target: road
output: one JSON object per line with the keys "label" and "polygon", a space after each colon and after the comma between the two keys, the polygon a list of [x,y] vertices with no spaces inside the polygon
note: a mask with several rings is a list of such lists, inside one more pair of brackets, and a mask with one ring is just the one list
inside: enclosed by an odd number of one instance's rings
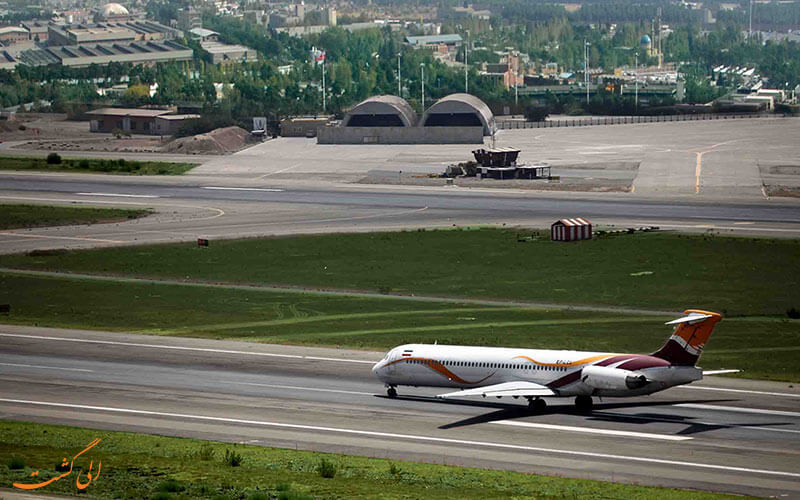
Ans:
{"label": "road", "polygon": [[623,227],[656,225],[665,229],[700,231],[711,229],[723,233],[793,237],[800,235],[800,203],[794,200],[748,202],[695,200],[683,198],[655,199],[616,193],[551,193],[480,189],[426,188],[407,186],[362,186],[331,183],[315,185],[207,177],[156,178],[7,173],[0,175],[0,201],[10,203],[61,203],[155,208],[159,215],[125,223],[6,231],[0,232],[0,252],[6,253],[48,248],[77,248],[95,246],[192,240],[198,237],[222,238],[304,233],[383,230],[438,226],[488,224],[546,227],[556,218],[586,216],[597,225]]}
{"label": "road", "polygon": [[602,401],[588,416],[574,412],[569,401],[552,400],[547,413],[531,415],[515,400],[440,401],[433,398],[435,390],[403,387],[397,400],[386,399],[382,385],[372,377],[370,369],[381,353],[86,331],[0,326],[0,418],[134,431],[284,447],[569,476],[794,499],[800,499],[800,391],[791,385],[711,377],[694,386],[674,389],[648,397]]}

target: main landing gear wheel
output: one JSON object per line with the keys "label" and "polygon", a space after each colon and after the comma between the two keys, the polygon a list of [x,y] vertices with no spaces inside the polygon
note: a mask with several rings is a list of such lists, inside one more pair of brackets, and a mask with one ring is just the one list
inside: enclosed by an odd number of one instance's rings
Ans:
{"label": "main landing gear wheel", "polygon": [[593,405],[593,401],[591,396],[586,395],[582,395],[575,398],[575,406],[578,411],[584,412],[588,412],[592,410]]}
{"label": "main landing gear wheel", "polygon": [[547,405],[546,401],[539,398],[529,400],[528,405],[529,409],[535,412],[540,413],[546,409]]}
{"label": "main landing gear wheel", "polygon": [[387,394],[389,398],[396,398],[397,396],[397,392],[395,388],[393,387],[389,387],[387,390]]}

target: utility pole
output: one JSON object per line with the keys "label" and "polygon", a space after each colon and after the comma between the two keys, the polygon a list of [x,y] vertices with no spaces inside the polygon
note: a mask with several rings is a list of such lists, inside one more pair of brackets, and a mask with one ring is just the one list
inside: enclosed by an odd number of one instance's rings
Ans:
{"label": "utility pole", "polygon": [[635,111],[638,115],[638,80],[639,76],[638,71],[638,50],[635,54]]}
{"label": "utility pole", "polygon": [[322,63],[322,86],[323,108],[323,112],[327,111],[326,110],[326,90],[325,69],[325,60],[323,60]]}
{"label": "utility pole", "polygon": [[589,85],[590,81],[589,74],[589,65],[588,61],[589,53],[589,49],[590,43],[585,40],[584,47],[585,62],[584,75],[584,81],[586,89],[586,100],[587,106],[589,103]]}
{"label": "utility pole", "polygon": [[469,39],[469,30],[465,30],[466,37],[464,45],[464,55],[465,77],[465,93],[469,93],[468,86],[468,61]]}
{"label": "utility pole", "polygon": [[749,5],[749,26],[748,37],[752,37],[752,18],[753,6],[753,2],[754,1],[750,0]]}
{"label": "utility pole", "polygon": [[400,62],[401,54],[399,51],[397,54],[397,79],[398,91],[397,95],[402,98],[401,77],[401,71]]}
{"label": "utility pole", "polygon": [[424,74],[424,63],[420,63],[421,75],[421,100],[422,112],[424,115],[425,109],[425,89],[424,85],[425,81]]}

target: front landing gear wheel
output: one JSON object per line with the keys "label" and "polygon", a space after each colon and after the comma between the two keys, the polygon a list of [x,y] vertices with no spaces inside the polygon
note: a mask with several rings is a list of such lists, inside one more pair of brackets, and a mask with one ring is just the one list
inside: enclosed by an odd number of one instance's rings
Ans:
{"label": "front landing gear wheel", "polygon": [[396,398],[397,396],[397,392],[395,388],[393,387],[389,387],[387,390],[387,394],[389,398]]}
{"label": "front landing gear wheel", "polygon": [[583,412],[591,412],[593,405],[593,401],[591,397],[592,396],[582,395],[575,398],[575,406],[578,411]]}
{"label": "front landing gear wheel", "polygon": [[537,413],[541,413],[545,411],[547,404],[543,399],[538,398],[529,400],[528,405],[529,409]]}

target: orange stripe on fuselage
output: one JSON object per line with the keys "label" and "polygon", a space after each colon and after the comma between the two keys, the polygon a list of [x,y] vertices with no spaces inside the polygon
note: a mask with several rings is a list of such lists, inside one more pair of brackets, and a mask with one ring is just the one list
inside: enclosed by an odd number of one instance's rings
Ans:
{"label": "orange stripe on fuselage", "polygon": [[477,381],[471,382],[464,379],[455,374],[439,361],[427,358],[413,357],[403,357],[386,364],[386,366],[408,360],[422,361],[424,365],[435,371],[449,380],[451,380],[461,384],[470,385],[478,384],[486,380],[497,372],[496,371]]}
{"label": "orange stripe on fuselage", "polygon": [[603,354],[582,359],[568,363],[546,363],[537,361],[527,356],[517,356],[513,359],[525,359],[533,363],[541,366],[554,367],[572,367],[597,361],[610,358],[610,357],[621,356],[620,354]]}

